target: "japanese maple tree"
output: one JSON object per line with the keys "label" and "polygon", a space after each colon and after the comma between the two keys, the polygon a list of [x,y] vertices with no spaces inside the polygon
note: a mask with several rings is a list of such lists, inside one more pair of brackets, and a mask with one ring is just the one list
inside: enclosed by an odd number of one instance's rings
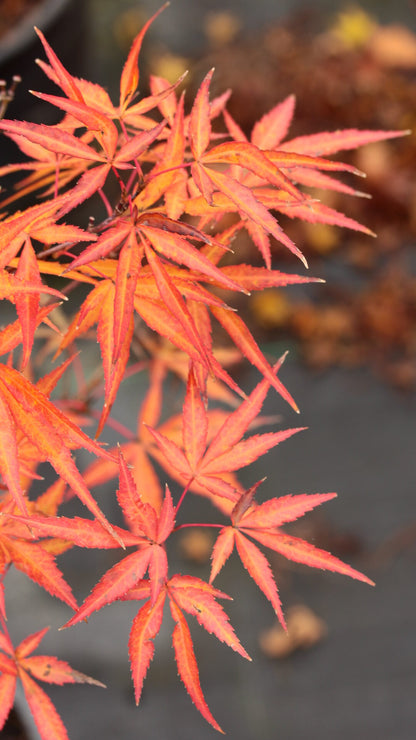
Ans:
{"label": "japanese maple tree", "polygon": [[[57,94],[32,93],[63,112],[58,125],[1,119],[0,131],[15,142],[27,159],[0,168],[4,181],[0,220],[0,297],[15,305],[16,318],[0,330],[0,510],[0,728],[7,719],[19,678],[43,740],[67,738],[64,726],[38,681],[98,683],[54,657],[31,656],[48,628],[35,633],[13,648],[6,621],[7,573],[12,565],[71,608],[65,627],[71,627],[117,599],[141,601],[127,644],[137,704],[168,601],[174,624],[172,641],[179,674],[198,711],[221,733],[202,692],[187,615],[195,616],[201,626],[249,660],[220,602],[232,598],[212,585],[234,548],[254,581],[269,600],[283,627],[285,620],[276,582],[263,548],[269,548],[294,561],[338,572],[371,584],[370,579],[323,550],[285,532],[281,527],[334,497],[335,493],[285,495],[257,503],[258,482],[245,491],[236,473],[303,428],[299,426],[260,434],[262,404],[272,388],[297,412],[296,402],[278,376],[285,354],[271,366],[233,304],[233,295],[316,280],[273,268],[272,243],[288,250],[306,266],[306,259],[281,226],[286,217],[333,224],[371,234],[367,228],[318,201],[303,189],[311,186],[360,194],[334,177],[335,172],[362,175],[352,166],[327,158],[338,151],[397,136],[404,132],[344,130],[286,139],[296,104],[292,95],[256,122],[249,139],[226,110],[229,93],[211,98],[212,69],[204,78],[192,104],[185,100],[181,78],[173,86],[160,76],[150,78],[150,94],[140,98],[138,59],[144,36],[155,15],[135,38],[120,78],[120,99],[114,104],[103,87],[71,75],[38,29],[47,61],[37,62],[57,88]],[[174,572],[165,544],[185,526],[209,526],[203,522],[187,523],[182,516],[189,496],[207,496],[218,514],[211,570],[206,580]],[[55,559],[73,547],[122,550],[118,562],[100,577],[80,608]],[[137,429],[129,430],[111,412],[122,379],[139,372],[145,374],[149,386],[137,409]],[[126,521],[123,528],[108,521],[91,489],[118,477],[116,496]],[[239,359],[249,361],[259,372],[258,386],[247,396],[228,369]],[[168,415],[164,398],[165,379],[174,373],[184,384],[183,413]],[[84,377],[80,338],[100,345],[102,375]],[[239,261],[239,232],[247,231],[258,254],[253,265]],[[55,480],[39,495],[31,491],[33,480],[39,489],[39,464],[49,462]],[[120,434],[119,445],[112,450],[96,440],[108,425]],[[83,448],[98,458],[81,473],[71,452]],[[85,508],[72,519],[61,513],[66,500],[77,495]],[[71,376],[78,384],[73,399],[56,392],[59,380]],[[89,223],[76,224],[75,211],[81,203],[92,214]],[[217,325],[230,337],[229,347],[216,345]],[[97,422],[95,440],[80,427]],[[96,416],[93,402],[103,392],[102,412]],[[33,204],[16,211],[23,196]],[[64,363],[54,367],[54,358],[64,353]],[[82,303],[77,298],[76,286],[83,286]],[[20,175],[9,188],[7,175]],[[231,249],[234,257],[222,263]],[[65,315],[58,307],[66,300]]]}

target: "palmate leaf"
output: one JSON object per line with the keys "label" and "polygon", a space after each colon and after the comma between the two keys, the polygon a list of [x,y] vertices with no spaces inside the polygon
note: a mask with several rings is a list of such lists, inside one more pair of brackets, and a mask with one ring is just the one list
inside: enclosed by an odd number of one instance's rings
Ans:
{"label": "palmate leaf", "polygon": [[[162,625],[162,610],[167,596],[175,624],[173,632],[173,645],[179,674],[193,702],[204,718],[218,731],[223,732],[210,712],[203,695],[199,679],[199,673],[193,647],[191,635],[183,611],[197,617],[199,624],[249,661],[251,659],[241,645],[232,628],[225,612],[216,599],[230,599],[226,594],[196,577],[175,574],[166,583],[154,602],[148,600],[140,609],[133,622],[129,640],[129,653],[136,700],[136,704],[140,701],[144,679],[154,654],[154,640]],[[151,586],[148,580],[142,580],[122,596],[122,600],[141,600],[150,596]]]}
{"label": "palmate leaf", "polygon": [[215,599],[228,597],[217,589],[211,590],[210,586],[196,578],[178,576],[174,576],[169,582],[167,586],[170,598],[170,604],[172,616],[175,621],[175,626],[173,634],[173,643],[179,674],[187,690],[195,705],[202,715],[216,730],[223,732],[212,715],[205,701],[200,684],[198,669],[189,628],[183,614],[182,609],[196,616],[200,624],[250,661],[248,655],[239,642],[228,622],[228,618]]}
{"label": "palmate leaf", "polygon": [[[206,378],[209,373],[215,375],[225,382],[234,390],[241,393],[237,385],[217,361],[213,353],[211,340],[207,342],[207,336],[210,331],[208,315],[202,324],[199,310],[198,328],[187,305],[189,299],[228,310],[226,305],[199,285],[197,281],[205,278],[214,279],[216,284],[229,288],[245,291],[177,233],[164,230],[174,227],[169,219],[155,219],[159,214],[152,214],[140,228],[143,233],[140,239],[142,246],[137,243],[133,226],[125,225],[126,231],[117,232],[115,228],[105,237],[106,249],[112,249],[125,239],[118,260],[106,260],[96,264],[101,273],[116,278],[116,288],[110,279],[99,282],[90,293],[68,330],[60,346],[68,346],[74,339],[87,331],[94,323],[98,323],[97,335],[100,345],[106,382],[106,395],[104,408],[97,434],[101,431],[115,397],[125,367],[130,340],[128,320],[131,316],[133,296],[134,308],[151,328],[168,339],[204,368]],[[157,251],[166,251],[173,246],[174,257],[198,271],[191,273],[162,261],[150,247],[149,240]],[[176,228],[192,237],[201,232],[185,224]],[[88,250],[75,261],[75,269],[88,260],[92,253]],[[145,254],[149,265],[140,268],[141,249]],[[102,243],[99,239],[92,251],[95,259]],[[160,228],[148,227],[147,222],[160,224]],[[120,351],[118,355],[112,339],[117,340]],[[72,268],[68,275],[75,274]],[[198,312],[194,306],[193,313]]]}
{"label": "palmate leaf", "polygon": [[52,201],[33,206],[20,213],[13,214],[0,223],[0,269],[8,267],[26,242],[28,238],[36,239],[48,244],[56,243],[62,237],[76,243],[82,241],[95,241],[96,236],[77,227],[69,225],[56,223],[58,210],[63,214],[68,208],[68,194],[57,197]]}
{"label": "palmate leaf", "polygon": [[[149,241],[157,252],[179,264],[184,265],[190,269],[215,282],[227,289],[240,292],[245,292],[236,282],[227,277],[198,250],[190,244],[187,238],[199,238],[197,229],[190,232],[187,226],[173,228],[173,224],[167,218],[158,223],[154,217],[143,219],[141,228],[144,235]],[[204,237],[203,242],[214,241],[208,237]],[[180,231],[184,232],[182,236]]]}
{"label": "palmate leaf", "polygon": [[[125,104],[115,107],[112,103],[107,91],[99,85],[86,80],[73,77],[63,66],[40,31],[36,29],[43,45],[50,64],[49,65],[38,59],[37,63],[49,79],[59,86],[71,101],[77,101],[83,103],[91,109],[108,117],[109,120],[119,119],[129,123],[135,123],[139,128],[146,129],[151,128],[154,122],[150,119],[142,115],[158,105],[159,98],[163,98],[164,94],[143,98],[136,104],[127,108]],[[142,32],[139,39],[134,40],[128,62],[122,76],[127,83],[132,85],[131,92],[128,96],[130,100],[134,93],[134,76],[138,74],[137,58],[143,38]],[[170,86],[171,90],[175,89],[176,85]]]}
{"label": "palmate leaf", "polygon": [[366,576],[327,552],[319,549],[303,540],[286,534],[280,531],[280,525],[296,519],[317,506],[335,497],[335,493],[309,495],[303,494],[286,496],[269,500],[259,505],[253,499],[259,484],[256,484],[242,495],[240,499],[235,505],[231,515],[232,526],[222,527],[213,549],[210,583],[214,580],[231,554],[235,545],[244,566],[271,603],[282,626],[286,629],[285,622],[277,589],[269,563],[261,551],[248,537],[249,536],[293,561],[343,574],[372,585],[372,581]]}
{"label": "palmate leaf", "polygon": [[[239,495],[238,490],[229,482],[228,474],[249,464],[277,444],[303,429],[299,428],[252,436],[245,440],[241,439],[260,411],[270,385],[269,379],[261,381],[243,403],[232,413],[226,416],[214,437],[208,445],[208,415],[192,368],[189,374],[187,390],[183,410],[182,444],[169,438],[159,430],[148,427],[162,455],[161,464],[169,471],[176,471],[187,485],[196,483],[211,494],[237,502]],[[270,374],[274,380],[283,360],[281,359]]]}
{"label": "palmate leaf", "polygon": [[[196,162],[192,169],[192,173],[197,186],[210,206],[213,202],[214,190],[219,190],[235,205],[241,214],[253,221],[263,229],[266,234],[271,234],[302,260],[307,267],[303,254],[283,231],[274,217],[254,196],[252,190],[243,183],[241,178],[230,177],[229,174],[207,167],[206,164],[219,163],[232,164],[255,172],[256,176],[269,182],[291,195],[295,200],[302,201],[302,195],[284,173],[256,146],[245,141],[234,143],[222,143],[206,152],[211,136],[211,128],[209,110],[209,87],[213,73],[212,69],[202,83],[196,96],[190,117],[190,138],[191,150]],[[272,267],[270,251],[265,244],[262,254],[268,268]]]}
{"label": "palmate leaf", "polygon": [[[166,469],[166,461],[160,453],[154,442],[153,437],[145,425],[156,428],[181,446],[183,440],[182,433],[182,420],[181,416],[173,417],[157,427],[160,417],[162,401],[162,389],[161,385],[166,374],[167,368],[180,373],[180,377],[186,379],[186,370],[190,362],[184,354],[169,351],[167,345],[159,346],[157,355],[150,365],[150,387],[144,399],[138,416],[136,438],[120,445],[120,449],[137,487],[141,492],[141,498],[144,503],[151,503],[156,512],[161,511],[163,492],[151,459],[152,457]],[[101,484],[117,475],[119,471],[118,464],[105,458],[92,463],[84,473],[85,482],[90,488]],[[208,410],[206,417],[209,423],[207,439],[211,440],[228,416],[228,411],[218,409]],[[217,397],[219,382],[208,383],[207,392],[209,397]],[[229,394],[219,394],[219,398],[235,407],[237,399]],[[168,473],[184,487],[187,482],[169,467]],[[206,495],[206,490],[201,488],[197,483],[191,483],[190,490]],[[238,481],[233,481],[234,488],[239,489]],[[123,508],[126,518],[127,510],[124,504]],[[190,443],[192,443],[192,434],[189,434]],[[117,449],[109,450],[117,454]],[[179,368],[176,367],[176,359],[179,363]],[[205,424],[201,416],[201,425]],[[232,477],[228,473],[227,480]],[[150,342],[149,349],[153,346]],[[198,429],[197,423],[194,430]],[[195,402],[198,402],[195,394]]]}
{"label": "palmate leaf", "polygon": [[80,672],[73,670],[69,664],[52,656],[31,656],[32,651],[36,649],[45,635],[49,628],[48,627],[25,638],[15,650],[8,635],[0,632],[0,670],[2,674],[0,678],[0,730],[2,729],[12,707],[16,689],[17,677],[21,681],[26,699],[42,740],[68,740],[65,727],[52,702],[36,681],[40,680],[61,685],[65,683],[87,683],[106,688],[104,684]]}
{"label": "palmate leaf", "polygon": [[[154,640],[161,627],[163,615],[163,608],[167,594],[170,596],[169,590],[164,590],[159,595],[154,605],[149,600],[142,606],[133,621],[129,639],[129,655],[135,694],[136,704],[140,702],[144,680],[151,661],[154,655]],[[223,732],[211,713],[205,701],[200,684],[198,669],[189,628],[182,612],[174,599],[170,598],[170,606],[175,625],[173,633],[173,645],[179,674],[187,690],[195,705],[205,719],[219,732]],[[144,581],[125,595],[124,599],[141,599],[146,597],[149,592],[148,581]]]}
{"label": "palmate leaf", "polygon": [[251,660],[249,656],[240,643],[233,629],[229,623],[228,617],[221,606],[216,600],[217,598],[226,599],[231,597],[221,591],[193,576],[174,575],[169,581],[168,587],[170,598],[182,609],[195,617],[200,625],[234,650],[246,659]]}
{"label": "palmate leaf", "polygon": [[[302,195],[294,185],[280,169],[276,167],[273,163],[255,144],[251,144],[245,141],[240,141],[236,143],[224,142],[206,151],[211,137],[211,133],[209,97],[209,87],[214,70],[211,70],[205,78],[196,96],[190,118],[190,141],[192,153],[197,161],[198,169],[194,170],[198,173],[198,178],[210,178],[211,170],[207,170],[203,165],[216,163],[233,164],[252,171],[259,177],[286,191],[296,199],[302,200]],[[201,191],[204,195],[205,186],[201,186]],[[206,199],[211,202],[210,194]]]}
{"label": "palmate leaf", "polygon": [[[22,165],[23,178],[3,205],[40,190],[48,200],[18,214],[0,217],[0,294],[16,303],[19,321],[0,333],[3,352],[10,352],[21,342],[26,376],[13,369],[13,355],[0,370],[0,473],[9,492],[2,496],[0,568],[3,572],[10,562],[75,609],[73,596],[55,565],[54,555],[72,545],[90,548],[134,547],[133,551],[106,572],[66,626],[76,624],[114,600],[145,600],[133,623],[129,641],[129,654],[137,703],[154,651],[154,640],[162,625],[164,605],[168,597],[174,622],[173,644],[180,677],[200,712],[215,729],[221,731],[204,700],[186,614],[242,656],[248,658],[218,601],[226,595],[198,578],[169,574],[166,543],[175,530],[175,519],[187,491],[209,496],[232,524],[221,528],[212,554],[212,582],[235,547],[245,567],[272,604],[281,623],[284,619],[273,572],[258,544],[309,566],[329,569],[368,582],[366,577],[327,553],[279,529],[335,494],[284,496],[258,505],[254,499],[259,484],[244,492],[234,473],[301,429],[254,433],[268,388],[272,385],[297,412],[297,406],[278,376],[284,357],[272,368],[240,316],[217,295],[218,288],[241,293],[314,280],[270,270],[272,237],[303,260],[303,256],[276,219],[276,212],[307,221],[329,223],[370,233],[364,226],[303,194],[298,186],[329,188],[360,196],[360,192],[333,178],[334,172],[361,175],[354,167],[324,158],[336,151],[400,135],[396,132],[340,131],[286,141],[296,102],[291,95],[256,122],[249,140],[225,109],[229,92],[209,101],[213,69],[205,77],[186,116],[183,97],[165,79],[153,77],[150,96],[140,99],[138,59],[146,32],[157,12],[134,40],[121,76],[119,105],[114,106],[104,88],[74,77],[67,71],[39,31],[48,61],[39,65],[62,92],[57,95],[34,94],[65,113],[57,126],[3,120],[0,126],[30,160]],[[105,426],[110,410],[127,365],[130,350],[143,352],[132,371],[150,369],[150,391],[139,416],[136,436],[125,429],[127,440],[120,453],[105,452],[49,401],[49,394],[70,361],[35,384],[29,382],[34,331],[50,310],[40,309],[41,273],[69,280],[65,293],[81,282],[90,291],[62,340],[63,349],[96,325],[104,375],[104,406],[96,434]],[[36,679],[58,683],[90,680],[58,659],[31,655],[45,631],[30,636],[14,651],[5,631],[0,633],[0,724],[6,720],[19,674],[43,738],[66,738],[65,728]],[[235,353],[248,359],[264,378],[247,397],[222,366],[225,353],[214,350],[209,310],[230,336]],[[109,526],[88,487],[120,472],[120,479],[117,495],[128,529]],[[108,218],[84,230],[57,221],[95,193],[101,196]],[[267,269],[241,264],[220,267],[220,259],[244,229],[263,257]],[[164,403],[162,385],[169,369],[187,382],[182,415],[160,421]],[[49,460],[60,478],[34,505],[26,499],[26,487],[37,474],[37,462]],[[95,516],[94,521],[58,516],[58,506],[74,491]],[[168,487],[163,494],[150,459],[154,458],[184,489],[175,509]],[[98,462],[82,477],[70,454],[80,447],[98,456]],[[75,361],[83,412],[95,398],[93,385],[83,379],[81,365]],[[207,409],[210,396],[231,402],[233,412]],[[211,121],[222,113],[229,136],[216,133]],[[116,198],[104,191],[109,175],[120,185]],[[32,246],[37,240],[47,247],[37,258]],[[5,619],[4,590],[0,581],[0,613]],[[0,174],[17,172],[19,165],[5,165]],[[156,107],[156,118],[146,115]],[[237,393],[245,399],[237,406]]]}
{"label": "palmate leaf", "polygon": [[[25,139],[30,143],[59,155],[59,166],[57,158],[55,168],[55,183],[56,187],[82,174],[77,184],[65,194],[65,206],[61,208],[60,216],[74,208],[104,187],[108,174],[112,168],[121,170],[131,169],[136,158],[148,148],[164,129],[165,121],[155,125],[150,130],[142,132],[134,136],[128,141],[118,147],[118,132],[112,120],[104,115],[89,108],[85,103],[39,94],[43,98],[68,111],[91,130],[95,132],[102,151],[97,151],[81,138],[62,128],[40,124],[6,120],[0,121],[0,131],[17,139]],[[64,180],[58,176],[61,166],[65,171]],[[88,169],[93,165],[97,165],[92,170]]]}
{"label": "palmate leaf", "polygon": [[113,534],[112,528],[86,486],[70,454],[70,450],[82,447],[99,456],[110,456],[107,452],[94,442],[49,401],[47,397],[17,371],[4,365],[0,365],[0,391],[4,420],[6,425],[1,436],[2,443],[0,449],[0,470],[12,487],[12,491],[16,496],[16,503],[23,513],[27,512],[19,482],[19,476],[12,481],[18,466],[16,443],[12,440],[18,428],[37,449],[38,459],[50,462],[57,472],[71,487],[80,499],[108,531]]}
{"label": "palmate leaf", "polygon": [[120,487],[117,493],[119,502],[133,531],[126,539],[126,544],[136,544],[136,551],[127,556],[105,573],[73,617],[64,626],[65,628],[76,624],[104,606],[120,598],[142,580],[149,568],[151,603],[155,604],[167,581],[168,567],[164,543],[171,533],[174,525],[174,510],[169,489],[166,487],[164,503],[158,516],[150,504],[142,502],[131,474],[120,452]]}
{"label": "palmate leaf", "polygon": [[[408,131],[361,131],[353,129],[309,135],[282,142],[287,134],[293,116],[295,100],[290,96],[264,116],[253,128],[250,142],[262,150],[265,157],[296,184],[304,184],[310,187],[335,190],[353,195],[369,197],[364,193],[329,177],[321,171],[344,171],[359,175],[364,175],[353,166],[324,159],[324,155],[331,155],[339,151],[352,149],[373,142],[405,135]],[[330,208],[307,197],[302,201],[298,201],[287,193],[259,186],[259,179],[253,181],[253,175],[239,175],[238,179],[243,187],[251,186],[253,195],[266,210],[274,209],[292,218],[297,218],[314,223],[326,223],[356,230],[374,236],[372,231],[359,223]],[[269,252],[268,240],[264,238],[268,232],[259,231],[258,224],[248,223],[247,228],[253,240],[267,261]],[[237,143],[233,145],[242,151],[249,146],[247,139],[228,113],[224,117],[229,133]],[[221,200],[214,193],[214,200],[219,207]],[[222,193],[231,198],[231,194],[222,188]],[[226,143],[219,146],[226,149]],[[261,177],[261,168],[257,169]],[[264,183],[268,178],[263,176]]]}

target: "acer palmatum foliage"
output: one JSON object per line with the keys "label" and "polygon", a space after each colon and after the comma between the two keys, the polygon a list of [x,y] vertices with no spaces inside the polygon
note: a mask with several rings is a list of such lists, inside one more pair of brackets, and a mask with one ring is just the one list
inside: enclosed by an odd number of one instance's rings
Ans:
{"label": "acer palmatum foliage", "polygon": [[[235,473],[302,428],[293,428],[260,434],[251,432],[262,423],[260,411],[271,386],[297,411],[296,403],[278,376],[284,356],[271,367],[239,314],[221,296],[315,280],[272,269],[271,238],[306,264],[302,253],[281,228],[280,215],[333,224],[371,233],[367,228],[309,196],[300,185],[357,192],[333,178],[338,171],[361,175],[354,167],[326,158],[338,151],[401,135],[397,132],[344,130],[287,140],[295,102],[290,96],[259,120],[249,140],[225,109],[229,93],[210,99],[211,71],[205,76],[187,115],[183,92],[160,77],[150,78],[150,95],[140,99],[138,56],[150,20],[134,41],[120,78],[120,100],[114,105],[103,87],[71,76],[41,33],[37,31],[48,60],[37,62],[58,89],[58,95],[33,94],[63,111],[62,121],[54,126],[9,120],[0,120],[0,130],[26,154],[26,162],[4,166],[0,174],[25,173],[3,197],[0,227],[0,297],[14,303],[18,318],[0,331],[0,464],[1,480],[0,553],[0,727],[5,721],[13,702],[16,682],[19,677],[43,740],[66,738],[66,730],[36,678],[54,683],[93,681],[56,658],[31,655],[47,629],[33,634],[14,649],[6,625],[5,591],[9,566],[13,565],[74,610],[64,627],[73,625],[115,600],[142,601],[130,633],[129,654],[137,704],[168,600],[174,622],[173,647],[180,677],[198,710],[213,727],[222,732],[203,696],[186,614],[245,658],[249,659],[218,600],[232,598],[211,585],[235,547],[251,577],[270,601],[283,627],[284,617],[272,569],[258,543],[297,562],[345,574],[371,584],[371,580],[328,553],[283,532],[281,528],[337,494],[288,495],[256,503],[257,483],[245,491]],[[172,573],[164,544],[183,526],[182,509],[189,495],[206,495],[219,512],[218,535],[213,548],[210,580]],[[75,545],[82,548],[132,548],[99,580],[80,608],[56,563],[56,556]],[[109,451],[79,428],[96,420],[91,407],[102,382],[84,379],[77,346],[79,337],[100,343],[104,400],[95,437],[109,424],[121,433],[118,448]],[[131,432],[109,414],[125,374],[147,372],[148,389],[137,410],[137,429]],[[108,522],[90,489],[119,476],[117,499],[126,520],[124,529]],[[161,420],[164,379],[172,372],[184,382],[183,414]],[[225,368],[245,357],[263,376],[248,397]],[[264,268],[238,262],[238,233],[246,229],[265,264]],[[57,480],[36,498],[29,489],[42,462],[51,464]],[[76,398],[49,400],[58,380],[72,372],[78,383]],[[61,505],[71,496],[78,496],[94,518],[62,516]],[[68,323],[58,307],[81,283],[87,296],[74,309]],[[95,213],[100,203],[102,216],[81,227],[70,222],[74,211],[82,202]],[[83,448],[98,458],[81,474],[70,451]],[[216,347],[212,337],[213,319],[230,335],[231,347]],[[32,196],[32,206],[9,213],[10,205]],[[221,265],[222,257],[236,244],[233,264]],[[48,370],[47,363],[65,351],[65,362]],[[174,499],[167,484],[170,478],[182,492]],[[167,481],[159,480],[153,462],[166,471]],[[224,133],[216,133],[212,120],[222,119]],[[36,382],[34,368],[40,365],[47,370]]]}

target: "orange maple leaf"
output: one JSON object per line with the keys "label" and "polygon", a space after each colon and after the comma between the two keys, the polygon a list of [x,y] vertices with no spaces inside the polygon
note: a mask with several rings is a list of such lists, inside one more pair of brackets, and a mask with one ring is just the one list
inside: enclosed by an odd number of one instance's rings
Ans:
{"label": "orange maple leaf", "polygon": [[25,498],[19,482],[20,478],[17,437],[17,428],[37,449],[38,461],[43,460],[50,462],[57,472],[71,487],[76,494],[102,524],[107,529],[111,532],[111,527],[87,488],[70,454],[70,450],[82,447],[99,456],[110,456],[107,452],[94,442],[49,401],[48,397],[17,371],[4,365],[0,365],[0,471],[21,512],[27,513]]}
{"label": "orange maple leaf", "polygon": [[40,680],[52,684],[62,685],[66,683],[87,683],[106,688],[104,684],[88,676],[73,669],[67,662],[52,656],[40,655],[30,655],[38,646],[50,627],[47,627],[28,636],[14,649],[7,631],[0,632],[0,730],[2,729],[12,708],[18,679],[21,681],[26,699],[42,740],[48,740],[52,737],[58,740],[68,740],[66,730],[52,702],[36,681]]}
{"label": "orange maple leaf", "polygon": [[212,565],[210,583],[216,577],[233,550],[235,545],[242,561],[251,576],[270,601],[282,626],[286,628],[285,622],[277,589],[269,563],[259,548],[248,539],[247,535],[291,560],[313,567],[335,571],[372,585],[375,585],[368,577],[343,562],[326,551],[317,548],[303,540],[280,531],[280,525],[296,519],[317,506],[335,497],[336,493],[290,495],[272,499],[258,505],[253,499],[261,481],[244,493],[236,503],[231,514],[231,525],[222,528],[215,543],[212,554]]}

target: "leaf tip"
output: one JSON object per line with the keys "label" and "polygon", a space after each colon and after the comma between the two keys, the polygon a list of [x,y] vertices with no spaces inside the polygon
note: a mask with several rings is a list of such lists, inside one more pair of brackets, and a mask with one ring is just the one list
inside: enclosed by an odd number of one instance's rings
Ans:
{"label": "leaf tip", "polygon": [[282,611],[279,611],[279,612],[275,610],[276,615],[280,624],[286,635],[288,638],[288,629],[287,624]]}
{"label": "leaf tip", "polygon": [[351,169],[352,174],[353,174],[359,177],[366,178],[367,178],[367,173],[355,167]]}

